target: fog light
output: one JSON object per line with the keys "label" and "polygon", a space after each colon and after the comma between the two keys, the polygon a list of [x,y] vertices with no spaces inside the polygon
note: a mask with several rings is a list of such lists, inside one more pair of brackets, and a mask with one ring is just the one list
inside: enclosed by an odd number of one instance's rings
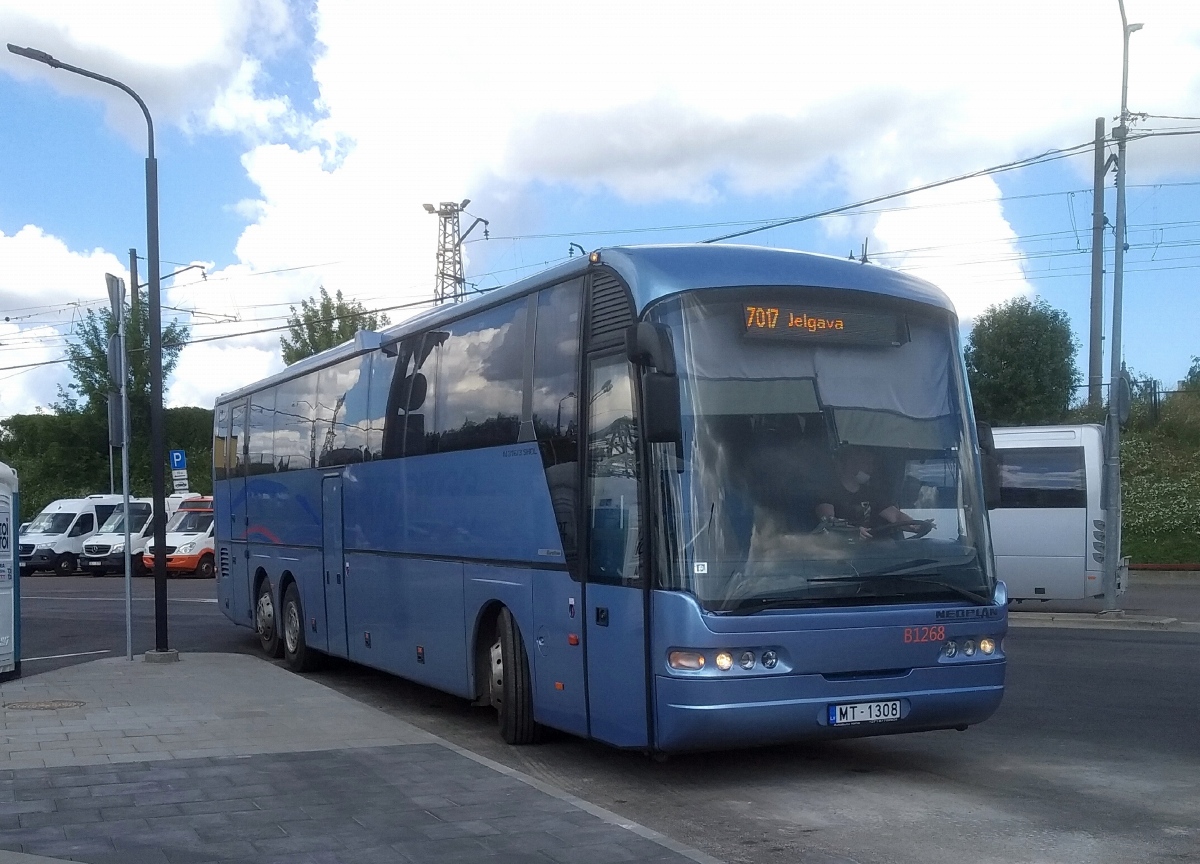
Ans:
{"label": "fog light", "polygon": [[761,660],[764,667],[768,669],[776,668],[777,662],[777,654],[774,650],[763,651]]}
{"label": "fog light", "polygon": [[993,639],[985,637],[980,640],[979,645],[980,651],[985,655],[990,655],[994,653],[995,649],[995,643]]}
{"label": "fog light", "polygon": [[952,658],[956,656],[958,652],[958,645],[953,641],[948,641],[943,648],[944,655],[948,658]]}
{"label": "fog light", "polygon": [[969,657],[974,655],[976,652],[976,644],[971,640],[966,640],[963,644],[962,650],[964,655]]}
{"label": "fog light", "polygon": [[705,664],[705,659],[703,655],[697,652],[683,651],[673,651],[669,653],[668,661],[671,668],[679,670],[699,670],[703,668]]}
{"label": "fog light", "polygon": [[744,651],[739,658],[739,664],[743,669],[748,670],[752,669],[755,664],[755,655],[750,651]]}
{"label": "fog light", "polygon": [[715,659],[716,667],[722,671],[727,671],[733,666],[733,659],[730,653],[723,651],[717,654]]}

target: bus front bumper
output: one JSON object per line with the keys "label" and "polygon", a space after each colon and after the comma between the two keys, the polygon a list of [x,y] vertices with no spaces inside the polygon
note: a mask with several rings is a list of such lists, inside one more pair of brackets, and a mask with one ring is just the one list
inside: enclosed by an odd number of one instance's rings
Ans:
{"label": "bus front bumper", "polygon": [[[858,737],[971,726],[985,720],[998,709],[1003,693],[1005,660],[998,660],[952,666],[915,668],[899,676],[832,681],[819,674],[787,674],[725,679],[656,676],[656,748],[665,752],[730,748],[810,740]],[[900,719],[840,726],[829,724],[830,705],[900,700]]]}

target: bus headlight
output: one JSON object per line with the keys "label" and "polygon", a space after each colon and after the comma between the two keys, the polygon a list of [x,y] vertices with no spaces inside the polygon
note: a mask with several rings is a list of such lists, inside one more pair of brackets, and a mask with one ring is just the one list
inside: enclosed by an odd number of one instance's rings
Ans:
{"label": "bus headlight", "polygon": [[990,655],[994,653],[996,645],[993,639],[984,636],[979,643],[979,650],[985,655]]}
{"label": "bus headlight", "polygon": [[963,643],[962,650],[963,654],[968,657],[974,656],[976,652],[976,646],[973,640],[968,640]]}
{"label": "bus headlight", "polygon": [[762,658],[762,665],[769,670],[776,667],[778,660],[778,656],[776,651],[772,650],[763,651]]}
{"label": "bus headlight", "polygon": [[943,653],[945,657],[952,658],[956,656],[958,652],[958,647],[955,641],[947,641],[943,648]]}
{"label": "bus headlight", "polygon": [[722,671],[727,671],[733,666],[733,659],[731,654],[726,651],[721,651],[716,656],[715,661],[716,667]]}
{"label": "bus headlight", "polygon": [[668,660],[669,666],[673,669],[691,671],[702,670],[705,664],[705,659],[703,655],[697,652],[685,651],[673,651],[669,653]]}
{"label": "bus headlight", "polygon": [[739,658],[739,665],[745,670],[749,670],[753,668],[755,664],[755,656],[753,652],[749,651],[744,651]]}

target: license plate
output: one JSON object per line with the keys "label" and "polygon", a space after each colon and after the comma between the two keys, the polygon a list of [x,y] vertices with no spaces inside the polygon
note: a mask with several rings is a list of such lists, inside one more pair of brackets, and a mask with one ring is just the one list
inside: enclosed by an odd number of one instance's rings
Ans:
{"label": "license plate", "polygon": [[96,560],[90,560],[86,562],[88,567],[95,567],[97,568],[105,566],[104,562]]}
{"label": "license plate", "polygon": [[901,700],[888,700],[884,701],[854,703],[828,706],[828,716],[829,724],[835,726],[863,723],[885,722],[899,720],[901,716]]}

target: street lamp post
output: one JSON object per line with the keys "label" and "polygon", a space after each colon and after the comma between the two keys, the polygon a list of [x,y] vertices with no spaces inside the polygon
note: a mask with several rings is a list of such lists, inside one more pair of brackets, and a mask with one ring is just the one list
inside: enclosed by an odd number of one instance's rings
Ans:
{"label": "street lamp post", "polygon": [[11,53],[116,87],[134,99],[144,114],[147,126],[148,146],[146,165],[147,260],[149,275],[150,330],[151,442],[151,460],[153,499],[153,540],[156,553],[154,559],[155,611],[156,628],[155,649],[159,654],[168,652],[166,558],[161,552],[166,546],[164,422],[162,396],[162,364],[157,164],[154,152],[153,120],[146,104],[136,92],[120,81],[58,60],[46,52],[9,43],[7,47]]}
{"label": "street lamp post", "polygon": [[1112,331],[1110,350],[1109,405],[1105,466],[1108,495],[1105,529],[1103,584],[1106,611],[1116,610],[1117,571],[1120,565],[1122,524],[1120,477],[1120,413],[1121,403],[1119,383],[1122,377],[1123,262],[1125,247],[1126,211],[1125,193],[1126,155],[1129,115],[1127,102],[1130,34],[1141,29],[1143,24],[1128,24],[1123,0],[1118,0],[1123,30],[1123,62],[1120,117],[1114,133],[1118,148],[1116,171],[1116,209]]}

